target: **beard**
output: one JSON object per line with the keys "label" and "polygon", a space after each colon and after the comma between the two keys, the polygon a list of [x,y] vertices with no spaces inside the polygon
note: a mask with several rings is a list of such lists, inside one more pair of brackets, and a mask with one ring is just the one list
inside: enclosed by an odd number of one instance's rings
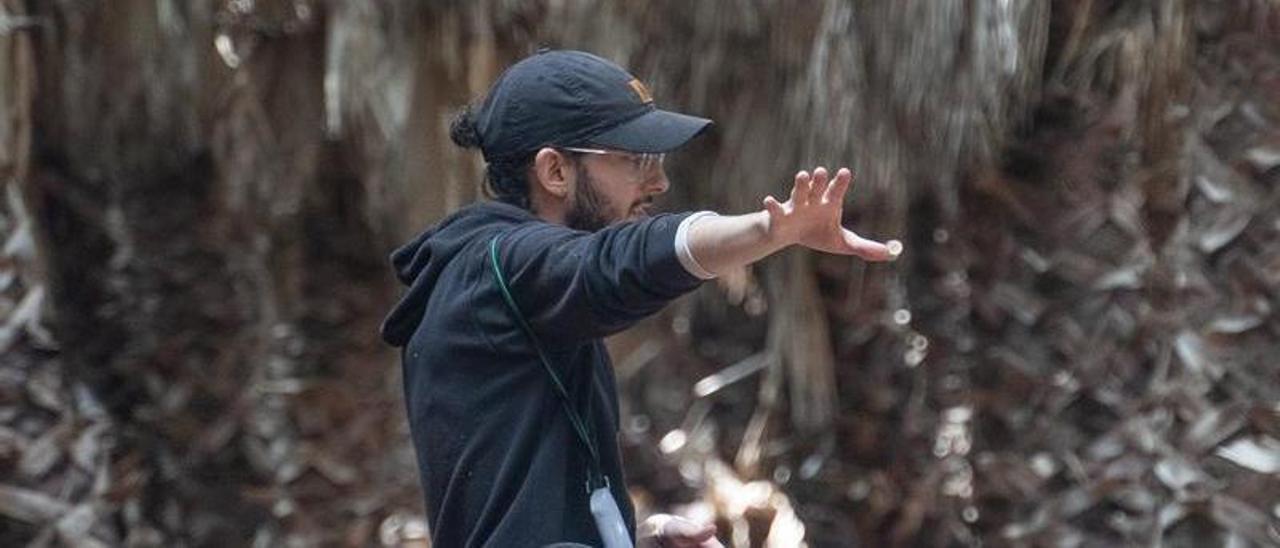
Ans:
{"label": "beard", "polygon": [[[610,204],[604,196],[596,190],[596,183],[581,162],[575,168],[578,183],[568,211],[566,212],[565,223],[570,228],[592,232],[602,229],[615,222],[623,219],[611,213]],[[652,198],[637,201],[627,212],[637,212],[637,216],[647,216],[648,212],[640,207],[652,204]]]}
{"label": "beard", "polygon": [[606,200],[595,188],[595,182],[586,171],[583,164],[579,163],[575,168],[578,182],[569,209],[566,213],[565,222],[569,228],[591,232],[599,230],[609,225],[613,221],[609,217]]}

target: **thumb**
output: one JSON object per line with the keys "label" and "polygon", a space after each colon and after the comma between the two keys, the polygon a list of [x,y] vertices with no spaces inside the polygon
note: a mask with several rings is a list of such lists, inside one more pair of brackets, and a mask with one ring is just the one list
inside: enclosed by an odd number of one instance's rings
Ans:
{"label": "thumb", "polygon": [[674,517],[664,525],[661,532],[661,536],[691,542],[700,543],[710,539],[715,535],[716,529],[715,525],[710,523],[703,524],[699,524],[687,519],[679,517]]}
{"label": "thumb", "polygon": [[887,261],[896,259],[901,252],[901,244],[897,243],[892,247],[887,244],[864,238],[847,229],[842,229],[842,235],[849,252],[867,261]]}

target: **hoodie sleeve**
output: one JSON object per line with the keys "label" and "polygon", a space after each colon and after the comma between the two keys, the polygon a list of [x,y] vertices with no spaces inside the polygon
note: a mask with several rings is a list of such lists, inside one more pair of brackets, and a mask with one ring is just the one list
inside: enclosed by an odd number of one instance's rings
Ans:
{"label": "hoodie sleeve", "polygon": [[688,271],[677,252],[676,235],[683,220],[692,214],[659,214],[643,220],[618,224],[590,233],[547,223],[526,223],[502,235],[498,243],[500,265],[516,302],[538,336],[552,347],[613,334],[660,310],[666,303],[698,287],[704,280]]}

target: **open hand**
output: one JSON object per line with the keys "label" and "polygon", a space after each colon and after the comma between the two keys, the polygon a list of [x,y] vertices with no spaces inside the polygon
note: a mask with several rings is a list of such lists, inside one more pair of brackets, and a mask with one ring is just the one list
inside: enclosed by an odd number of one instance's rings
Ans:
{"label": "open hand", "polygon": [[716,528],[713,524],[699,524],[684,518],[668,514],[656,514],[645,520],[637,530],[637,548],[725,548],[715,536]]}
{"label": "open hand", "polygon": [[801,171],[796,174],[790,200],[780,204],[773,196],[768,196],[762,200],[770,216],[770,236],[785,244],[794,244],[829,253],[857,256],[868,261],[886,261],[896,259],[902,244],[891,241],[889,245],[862,237],[842,226],[841,221],[843,209],[844,197],[852,182],[852,173],[846,168],[840,168],[834,178],[830,178],[825,167],[817,167],[811,176],[807,171]]}

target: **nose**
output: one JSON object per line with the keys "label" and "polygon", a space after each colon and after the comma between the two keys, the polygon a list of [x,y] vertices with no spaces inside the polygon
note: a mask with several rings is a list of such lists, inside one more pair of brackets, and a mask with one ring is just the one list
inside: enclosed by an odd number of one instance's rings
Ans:
{"label": "nose", "polygon": [[653,194],[660,195],[666,193],[670,187],[670,183],[665,171],[659,171],[656,176],[651,179],[648,190]]}

